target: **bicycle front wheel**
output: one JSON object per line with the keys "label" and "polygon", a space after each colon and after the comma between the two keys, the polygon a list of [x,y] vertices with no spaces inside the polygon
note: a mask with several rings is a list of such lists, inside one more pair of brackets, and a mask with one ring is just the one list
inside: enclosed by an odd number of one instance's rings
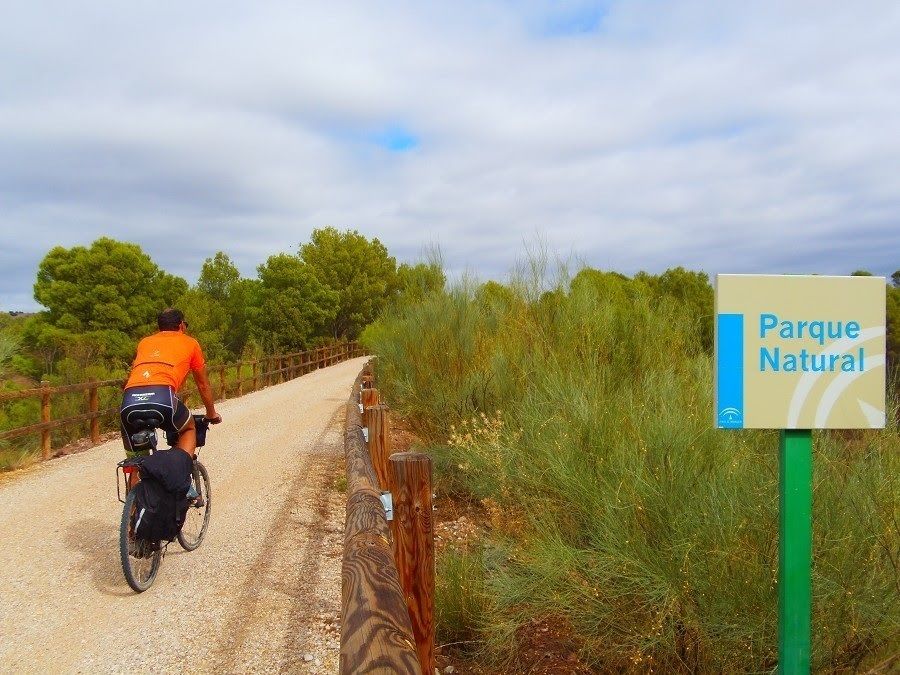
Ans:
{"label": "bicycle front wheel", "polygon": [[198,494],[198,498],[189,506],[182,529],[177,536],[179,544],[187,551],[193,551],[202,543],[207,531],[210,517],[211,499],[210,480],[205,466],[199,461],[195,461],[192,476],[192,484]]}
{"label": "bicycle front wheel", "polygon": [[120,526],[120,554],[123,573],[130,587],[137,592],[142,592],[148,589],[153,584],[161,562],[162,552],[158,544],[154,548],[149,541],[134,538],[134,523],[136,518],[135,491],[131,489],[126,498]]}

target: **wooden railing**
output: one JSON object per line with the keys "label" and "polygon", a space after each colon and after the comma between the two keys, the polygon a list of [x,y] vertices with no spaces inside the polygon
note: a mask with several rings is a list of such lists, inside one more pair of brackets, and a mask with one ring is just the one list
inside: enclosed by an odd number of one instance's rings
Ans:
{"label": "wooden railing", "polygon": [[[371,387],[372,375],[368,365],[355,383],[347,409],[345,448],[346,452],[347,498],[344,555],[342,570],[342,611],[340,673],[383,672],[431,675],[434,671],[434,542],[432,522],[431,458],[421,453],[404,452],[391,455],[388,408],[380,403],[378,392]],[[389,525],[381,497],[391,493],[393,519]],[[363,428],[368,436],[364,442]]]}
{"label": "wooden railing", "polygon": [[[100,443],[100,419],[118,413],[118,406],[100,410],[100,390],[106,388],[123,388],[125,381],[121,379],[99,380],[55,387],[44,381],[40,388],[0,392],[0,402],[24,399],[41,399],[41,422],[0,432],[0,441],[30,434],[41,434],[41,454],[43,459],[48,459],[52,453],[51,431],[66,426],[90,422],[90,438],[93,444]],[[272,384],[279,383],[363,354],[362,348],[355,341],[304,351],[268,356],[261,359],[227,364],[208,364],[207,369],[210,383],[217,401],[224,400],[230,396],[239,396]],[[76,392],[86,392],[86,413],[52,420],[52,397]],[[196,387],[192,381],[183,393],[190,406],[190,397],[196,394]],[[234,369],[234,377],[230,382],[228,375]]]}

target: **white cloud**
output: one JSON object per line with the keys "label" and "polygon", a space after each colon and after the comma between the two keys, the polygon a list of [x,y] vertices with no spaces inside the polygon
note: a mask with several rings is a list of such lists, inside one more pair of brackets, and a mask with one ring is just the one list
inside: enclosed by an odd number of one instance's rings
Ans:
{"label": "white cloud", "polygon": [[[165,268],[193,279],[205,257],[222,248],[249,274],[270,253],[293,248],[319,226],[351,227],[381,239],[401,259],[415,258],[425,244],[439,242],[448,266],[500,277],[536,232],[564,254],[574,251],[590,264],[630,272],[684,265],[709,271],[810,271],[844,273],[861,266],[889,275],[899,264],[900,177],[895,169],[900,150],[900,7],[894,3],[647,3],[458,3],[432,6],[421,3],[191,3],[175,8],[144,1],[113,7],[97,2],[25,5],[5,11],[0,44],[0,263],[0,305],[27,306],[37,262],[50,245],[86,243],[103,234],[138,242]],[[408,152],[392,152],[382,146],[393,130],[418,141]]]}

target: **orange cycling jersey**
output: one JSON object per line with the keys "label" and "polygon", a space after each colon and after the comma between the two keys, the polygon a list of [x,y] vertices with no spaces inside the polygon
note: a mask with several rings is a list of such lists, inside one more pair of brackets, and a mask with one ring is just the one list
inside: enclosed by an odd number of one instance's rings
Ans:
{"label": "orange cycling jersey", "polygon": [[153,385],[167,385],[172,387],[175,391],[179,390],[189,371],[198,371],[206,364],[198,341],[178,331],[161,331],[141,340],[138,346],[131,373],[124,388]]}

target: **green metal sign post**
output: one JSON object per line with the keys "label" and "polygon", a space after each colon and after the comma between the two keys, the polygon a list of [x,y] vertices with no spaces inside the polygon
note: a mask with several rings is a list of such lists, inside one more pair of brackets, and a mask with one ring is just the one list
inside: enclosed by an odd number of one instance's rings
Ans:
{"label": "green metal sign post", "polygon": [[885,279],[881,277],[790,275],[717,274],[715,285],[715,393],[712,418],[717,429],[780,429],[779,470],[778,671],[783,675],[808,675],[811,667],[812,619],[812,555],[813,429],[884,429],[887,420],[885,360],[886,356]]}
{"label": "green metal sign post", "polygon": [[811,618],[812,518],[812,431],[807,429],[790,429],[781,431],[780,442],[780,532],[779,557],[779,674],[784,675],[808,674],[810,670]]}

